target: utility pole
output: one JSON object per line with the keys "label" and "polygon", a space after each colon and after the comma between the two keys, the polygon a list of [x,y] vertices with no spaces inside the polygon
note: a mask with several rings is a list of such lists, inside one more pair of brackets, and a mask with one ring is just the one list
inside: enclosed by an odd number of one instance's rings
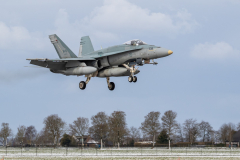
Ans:
{"label": "utility pole", "polygon": [[230,141],[230,146],[231,148],[229,149],[232,149],[232,142],[231,133],[232,131],[230,129],[230,138],[229,143]]}
{"label": "utility pole", "polygon": [[155,134],[154,132],[153,141],[153,148],[155,144],[154,145],[155,139]]}
{"label": "utility pole", "polygon": [[217,139],[218,135],[216,134],[215,144],[216,146],[216,150],[217,148]]}
{"label": "utility pole", "polygon": [[101,138],[101,151],[102,149],[102,136]]}
{"label": "utility pole", "polygon": [[81,147],[83,147],[83,134],[82,137],[82,143]]}
{"label": "utility pole", "polygon": [[119,148],[119,129],[118,131],[118,150]]}
{"label": "utility pole", "polygon": [[169,139],[169,150],[170,148],[170,137]]}
{"label": "utility pole", "polygon": [[20,142],[21,148],[21,157],[22,155],[22,143],[24,142]]}
{"label": "utility pole", "polygon": [[101,125],[101,151],[102,149],[102,123]]}
{"label": "utility pole", "polygon": [[117,124],[118,134],[118,150],[119,148],[119,123]]}

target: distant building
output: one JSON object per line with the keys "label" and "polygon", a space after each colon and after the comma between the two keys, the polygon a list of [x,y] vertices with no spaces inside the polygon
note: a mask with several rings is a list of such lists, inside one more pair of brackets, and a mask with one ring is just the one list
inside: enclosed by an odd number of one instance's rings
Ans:
{"label": "distant building", "polygon": [[[239,147],[240,137],[240,130],[238,131],[233,135],[233,139],[231,143],[232,146],[235,147]],[[226,141],[226,147],[229,147],[230,142],[228,141]]]}
{"label": "distant building", "polygon": [[143,144],[152,144],[157,142],[149,141],[140,141],[142,142],[138,142],[136,143]]}
{"label": "distant building", "polygon": [[77,141],[80,147],[82,144],[82,139],[83,139],[83,146],[86,147],[95,147],[98,143],[99,145],[99,142],[94,140],[95,139],[93,139],[88,135],[84,135],[83,138],[81,137],[83,136],[73,136],[73,139],[74,137]]}

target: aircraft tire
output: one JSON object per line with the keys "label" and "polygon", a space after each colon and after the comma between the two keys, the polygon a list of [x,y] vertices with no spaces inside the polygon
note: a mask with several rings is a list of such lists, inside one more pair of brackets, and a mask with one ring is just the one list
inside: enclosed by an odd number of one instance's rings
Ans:
{"label": "aircraft tire", "polygon": [[133,82],[136,83],[137,81],[137,77],[135,75],[133,78]]}
{"label": "aircraft tire", "polygon": [[115,85],[114,82],[110,82],[108,86],[109,90],[111,90],[111,91],[115,89]]}
{"label": "aircraft tire", "polygon": [[128,79],[129,82],[132,82],[133,81],[133,77],[131,76],[129,76]]}
{"label": "aircraft tire", "polygon": [[86,87],[86,83],[83,81],[82,80],[79,84],[79,88],[82,90],[84,90]]}

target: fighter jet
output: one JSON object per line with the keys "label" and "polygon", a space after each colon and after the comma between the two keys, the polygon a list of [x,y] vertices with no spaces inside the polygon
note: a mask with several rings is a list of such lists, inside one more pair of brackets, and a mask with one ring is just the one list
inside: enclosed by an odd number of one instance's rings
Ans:
{"label": "fighter jet", "polygon": [[95,51],[92,44],[89,36],[85,36],[81,38],[79,53],[77,57],[60,38],[55,34],[49,36],[50,40],[54,47],[60,59],[51,59],[43,58],[29,59],[31,64],[47,68],[49,68],[51,72],[56,73],[62,74],[68,76],[72,75],[77,76],[81,76],[85,75],[87,81],[81,81],[79,84],[79,89],[84,90],[86,86],[92,77],[106,78],[107,82],[108,89],[112,91],[116,88],[114,82],[110,82],[110,77],[117,77],[128,76],[128,82],[137,82],[137,78],[138,77],[134,76],[140,72],[136,66],[142,66],[146,64],[151,64],[155,65],[158,63],[153,60],[171,55],[173,51],[162,47],[148,44],[138,39],[134,39],[126,42],[120,45],[113,46]]}

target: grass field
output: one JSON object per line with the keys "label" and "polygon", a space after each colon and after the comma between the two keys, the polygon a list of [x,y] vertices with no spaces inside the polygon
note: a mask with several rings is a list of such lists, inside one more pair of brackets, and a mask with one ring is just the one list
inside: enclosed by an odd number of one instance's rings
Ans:
{"label": "grass field", "polygon": [[[240,160],[240,158],[238,157],[4,157],[4,160]],[[0,158],[3,159],[3,157]]]}
{"label": "grass field", "polygon": [[0,160],[4,158],[5,159],[24,159],[28,160],[33,159],[33,160],[38,159],[44,160],[45,159],[63,159],[61,160],[67,159],[71,159],[75,160],[80,159],[159,159],[163,160],[164,159],[169,160],[176,159],[174,160],[184,159],[188,160],[193,159],[205,159],[203,160],[210,159],[240,159],[240,149],[236,148],[232,149],[226,148],[175,148],[169,149],[160,147],[156,147],[152,149],[150,148],[141,148],[133,147],[116,149],[118,148],[103,148],[105,149],[87,148],[82,149],[80,148],[55,148],[57,149],[51,148],[22,148],[11,147],[5,148],[1,147],[0,150]]}

